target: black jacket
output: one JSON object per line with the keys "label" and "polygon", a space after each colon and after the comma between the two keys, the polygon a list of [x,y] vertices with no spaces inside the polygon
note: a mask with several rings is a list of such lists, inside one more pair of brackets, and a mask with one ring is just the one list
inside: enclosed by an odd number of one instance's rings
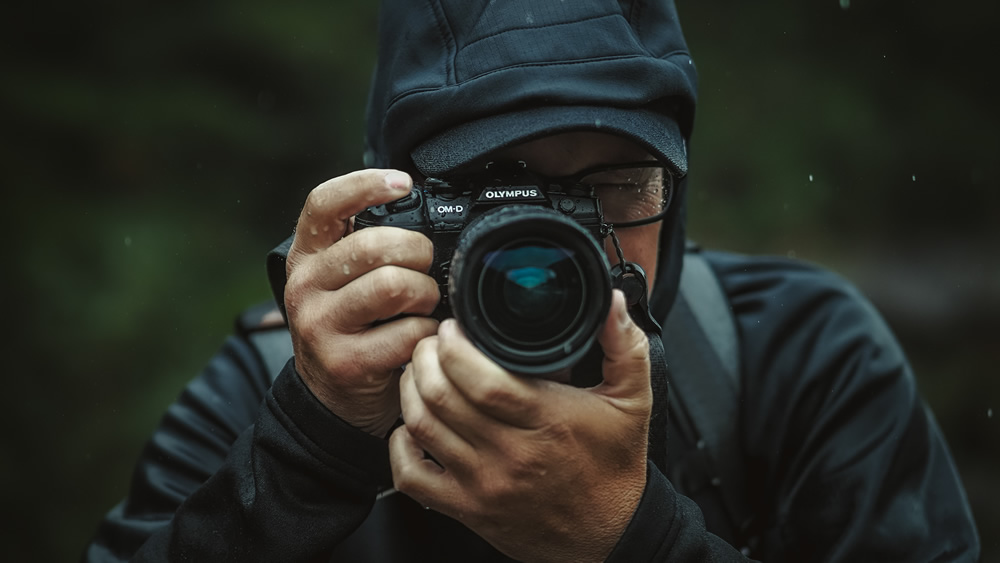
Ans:
{"label": "black jacket", "polygon": [[[733,308],[742,352],[741,443],[757,540],[749,557],[766,561],[972,561],[978,558],[978,540],[965,495],[940,430],[919,397],[909,365],[882,320],[856,290],[832,274],[796,261],[705,253]],[[386,442],[356,431],[328,412],[308,391],[289,363],[275,381],[243,332],[228,339],[219,353],[171,406],[138,461],[128,497],[108,514],[84,557],[88,561],[150,560],[239,561],[357,561],[356,538],[344,541],[365,520],[389,474]],[[651,464],[646,491],[610,562],[742,560],[745,555],[713,533],[716,516],[683,495]],[[437,561],[506,560],[456,522],[417,507],[399,494],[379,502],[396,504],[403,521],[380,523],[382,532],[362,539],[371,558]]]}
{"label": "black jacket", "polygon": [[[975,560],[979,543],[965,496],[939,429],[919,398],[909,366],[883,321],[852,287],[827,272],[794,261],[707,254],[734,313],[742,361],[738,453],[745,467],[746,500],[754,516],[749,556],[768,561],[916,561]],[[373,519],[383,517],[381,507],[394,507],[399,520],[370,522],[376,532],[347,539],[369,515],[389,477],[387,444],[339,421],[310,394],[289,362],[275,380],[243,332],[227,340],[219,354],[170,408],[137,463],[129,496],[109,513],[86,552],[86,560],[311,561],[361,559],[353,543],[377,560],[487,561],[504,559],[480,539],[453,521],[414,505],[398,494],[381,501]],[[671,1],[593,0],[587,2],[460,0],[384,0],[379,33],[380,53],[368,105],[368,164],[441,175],[502,146],[560,130],[594,129],[630,136],[682,177],[687,169],[687,143],[694,119],[695,72]],[[727,532],[716,509],[692,491],[686,496],[652,464],[643,498],[610,560],[623,562],[742,560],[743,539]],[[677,292],[684,241],[683,182],[665,218],[651,308],[658,319],[665,318]],[[284,268],[270,271],[280,300]]]}

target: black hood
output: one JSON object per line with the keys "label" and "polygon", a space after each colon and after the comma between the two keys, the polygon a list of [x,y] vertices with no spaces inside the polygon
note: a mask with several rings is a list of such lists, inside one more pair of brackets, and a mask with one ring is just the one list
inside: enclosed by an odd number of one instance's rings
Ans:
{"label": "black hood", "polygon": [[[400,168],[440,177],[499,148],[559,132],[589,130],[609,132],[631,138],[670,165],[678,177],[687,175],[687,146],[694,118],[696,76],[672,1],[613,0],[383,0],[379,24],[379,53],[368,104],[366,166]],[[684,182],[664,225],[653,307],[657,317],[663,318],[676,292],[684,241]]]}

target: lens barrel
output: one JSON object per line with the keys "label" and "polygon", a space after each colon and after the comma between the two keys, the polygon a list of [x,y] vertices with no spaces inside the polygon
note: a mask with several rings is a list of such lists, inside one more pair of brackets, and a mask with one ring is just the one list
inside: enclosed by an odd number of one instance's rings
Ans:
{"label": "lens barrel", "polygon": [[452,312],[471,341],[490,358],[509,371],[532,375],[552,373],[573,366],[592,346],[610,308],[611,284],[608,261],[597,240],[574,220],[549,208],[527,205],[509,205],[490,210],[469,224],[459,238],[451,264],[449,290]]}

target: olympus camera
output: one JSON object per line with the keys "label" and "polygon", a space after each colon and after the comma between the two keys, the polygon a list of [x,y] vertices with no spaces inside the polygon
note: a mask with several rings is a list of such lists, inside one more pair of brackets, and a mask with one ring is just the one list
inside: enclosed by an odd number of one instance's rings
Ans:
{"label": "olympus camera", "polygon": [[603,219],[601,202],[590,189],[550,185],[516,165],[504,167],[491,166],[480,176],[453,182],[429,178],[401,199],[369,208],[355,217],[355,230],[375,226],[391,226],[420,231],[433,241],[434,255],[430,275],[438,282],[442,300],[432,316],[441,319],[454,316],[470,340],[491,359],[511,372],[538,375],[556,372],[573,366],[593,345],[610,307],[612,283],[609,264],[601,246]]}

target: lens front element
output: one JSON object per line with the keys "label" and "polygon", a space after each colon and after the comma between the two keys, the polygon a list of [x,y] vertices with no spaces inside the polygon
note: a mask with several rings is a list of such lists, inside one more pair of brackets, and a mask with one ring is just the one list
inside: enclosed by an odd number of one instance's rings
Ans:
{"label": "lens front element", "polygon": [[534,350],[549,346],[567,336],[584,312],[586,287],[585,275],[571,250],[527,237],[486,254],[480,275],[478,294],[485,321],[497,336],[511,346]]}

